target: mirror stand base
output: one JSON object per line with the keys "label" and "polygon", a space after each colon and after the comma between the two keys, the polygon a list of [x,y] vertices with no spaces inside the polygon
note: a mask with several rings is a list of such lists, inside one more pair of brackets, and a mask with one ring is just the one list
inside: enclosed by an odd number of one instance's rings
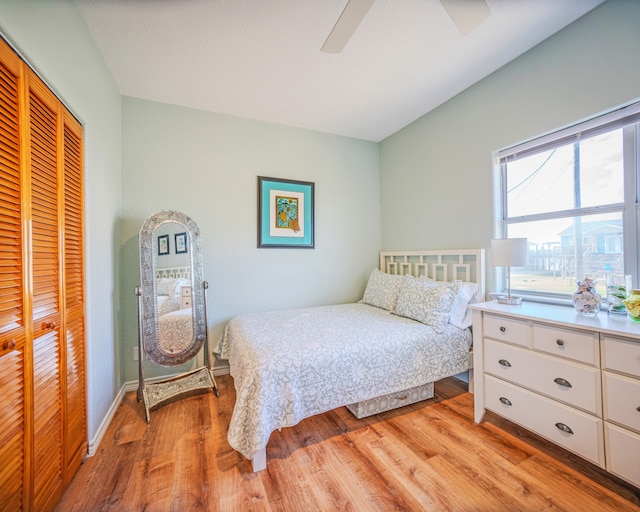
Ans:
{"label": "mirror stand base", "polygon": [[204,366],[191,372],[168,380],[145,385],[141,382],[141,393],[145,408],[146,420],[148,424],[150,421],[150,409],[163,402],[178,395],[192,391],[202,389],[207,389],[211,388],[216,396],[219,397],[219,393],[215,379],[208,367]]}

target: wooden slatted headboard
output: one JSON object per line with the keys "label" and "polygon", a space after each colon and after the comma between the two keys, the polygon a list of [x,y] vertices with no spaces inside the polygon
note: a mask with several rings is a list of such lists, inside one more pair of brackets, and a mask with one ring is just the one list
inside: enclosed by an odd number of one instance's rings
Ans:
{"label": "wooden slatted headboard", "polygon": [[156,279],[161,278],[180,278],[191,279],[191,266],[182,266],[180,267],[173,267],[157,268],[155,272]]}
{"label": "wooden slatted headboard", "polygon": [[422,275],[438,281],[447,281],[458,280],[477,283],[478,287],[477,300],[483,302],[485,295],[485,272],[484,249],[465,249],[461,250],[398,251],[380,252],[380,269],[386,273],[403,275],[408,274],[418,277]]}

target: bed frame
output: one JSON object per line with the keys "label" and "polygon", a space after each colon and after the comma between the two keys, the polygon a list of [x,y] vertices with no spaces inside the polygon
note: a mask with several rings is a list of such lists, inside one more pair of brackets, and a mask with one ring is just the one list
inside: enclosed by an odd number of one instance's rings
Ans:
{"label": "bed frame", "polygon": [[180,278],[191,279],[191,266],[179,266],[177,267],[169,267],[157,268],[155,274],[156,279],[163,278]]}
{"label": "bed frame", "polygon": [[438,281],[448,281],[459,280],[477,283],[479,287],[478,294],[478,301],[484,300],[485,292],[485,277],[484,249],[471,249],[467,250],[413,251],[380,252],[379,269],[390,274],[408,274],[418,277],[422,275]]}
{"label": "bed frame", "polygon": [[[380,252],[379,269],[387,273],[399,275],[409,274],[418,277],[423,275],[437,281],[447,281],[460,280],[468,282],[474,282],[478,284],[477,301],[484,301],[485,293],[485,260],[484,249],[465,249],[461,250],[401,251]],[[254,472],[266,469],[266,447],[260,451],[254,454],[252,460],[252,468]],[[371,403],[376,401],[385,402],[385,397],[378,397],[371,400],[364,407],[371,410]],[[470,391],[472,391],[472,368],[469,372],[469,381]],[[434,384],[430,382],[432,391]],[[352,404],[357,407],[360,404]],[[472,358],[470,354],[470,363]]]}

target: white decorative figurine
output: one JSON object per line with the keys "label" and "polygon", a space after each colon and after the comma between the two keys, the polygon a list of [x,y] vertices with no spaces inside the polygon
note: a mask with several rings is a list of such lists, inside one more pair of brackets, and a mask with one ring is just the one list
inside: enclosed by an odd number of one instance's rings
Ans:
{"label": "white decorative figurine", "polygon": [[597,315],[600,309],[600,304],[601,298],[595,288],[594,281],[590,278],[586,277],[581,281],[577,281],[578,287],[572,296],[574,306],[577,312],[585,316],[593,316]]}

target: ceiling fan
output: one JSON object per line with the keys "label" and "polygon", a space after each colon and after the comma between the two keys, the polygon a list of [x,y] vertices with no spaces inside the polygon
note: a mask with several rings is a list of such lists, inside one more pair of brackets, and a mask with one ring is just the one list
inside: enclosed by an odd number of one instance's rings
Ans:
{"label": "ceiling fan", "polygon": [[[340,53],[346,45],[374,2],[374,0],[348,0],[344,9],[321,49],[324,53]],[[482,23],[490,14],[490,10],[485,0],[439,0],[462,35],[467,35]]]}

